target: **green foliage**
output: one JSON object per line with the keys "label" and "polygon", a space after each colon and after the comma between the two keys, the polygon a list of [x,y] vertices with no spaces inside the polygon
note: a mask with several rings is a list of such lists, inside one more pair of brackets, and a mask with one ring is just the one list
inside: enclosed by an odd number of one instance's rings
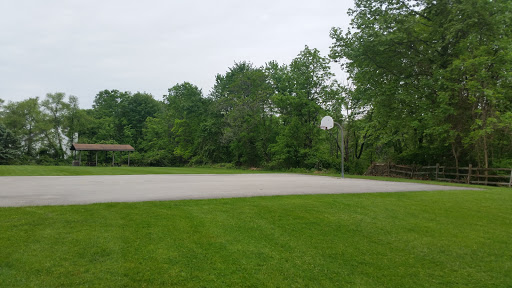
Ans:
{"label": "green foliage", "polygon": [[200,138],[200,133],[201,125],[206,119],[206,112],[208,101],[202,97],[202,91],[195,85],[186,82],[181,84],[178,84],[169,89],[169,94],[165,97],[164,102],[166,106],[165,117],[168,127],[170,127],[169,136],[169,141],[167,145],[172,145],[172,151],[173,157],[177,159],[182,164],[187,163],[193,156],[197,154],[199,147],[201,141],[206,140]]}
{"label": "green foliage", "polygon": [[339,94],[332,82],[333,75],[330,69],[328,59],[321,56],[319,51],[306,46],[292,62],[289,66],[284,65],[280,67],[277,63],[273,62],[267,65],[269,76],[277,92],[272,98],[281,126],[275,143],[270,148],[274,156],[271,167],[280,168],[297,168],[301,167],[310,168],[319,166],[319,161],[317,141],[320,137],[321,131],[318,127],[321,116],[325,115],[325,107],[332,103]]}
{"label": "green foliage", "polygon": [[330,56],[340,63],[349,74],[355,87],[352,95],[359,107],[369,111],[365,116],[371,123],[375,149],[382,152],[381,159],[425,164],[432,158],[441,163],[451,151],[451,162],[456,164],[476,161],[480,166],[488,167],[492,151],[508,151],[504,154],[493,156],[498,158],[510,156],[510,149],[505,149],[493,140],[495,134],[503,133],[500,116],[511,109],[512,60],[511,30],[507,28],[512,24],[511,1],[381,1],[358,0],[348,14],[353,17],[350,31],[344,32],[336,27],[330,32],[334,42]]}
{"label": "green foliage", "polygon": [[[455,166],[471,164],[483,167],[506,165],[512,157],[512,31],[512,2],[507,0],[432,1],[356,0],[348,15],[352,17],[350,30],[333,28],[330,35],[333,40],[329,58],[322,56],[319,50],[306,46],[289,64],[270,61],[260,68],[244,61],[236,63],[224,73],[216,75],[214,86],[206,98],[198,87],[188,82],[174,85],[160,101],[145,93],[103,89],[96,95],[92,109],[79,109],[77,97],[71,95],[67,101],[64,93],[47,94],[45,99],[32,98],[19,102],[0,103],[0,122],[20,140],[20,162],[61,163],[70,159],[66,149],[72,142],[132,144],[137,150],[132,161],[135,165],[169,166],[230,164],[239,167],[266,167],[274,169],[338,169],[342,155],[348,173],[363,173],[373,161],[383,161],[421,165],[441,164]],[[318,129],[320,119],[328,114],[344,128],[344,152],[335,128],[328,132]],[[335,80],[330,65],[333,60],[348,73],[350,82],[344,85]]]}
{"label": "green foliage", "polygon": [[94,99],[94,103],[92,107],[95,113],[97,118],[119,117],[121,112],[120,111],[120,107],[121,101],[129,97],[130,93],[128,92],[121,92],[117,90],[103,90],[98,93]]}
{"label": "green foliage", "polygon": [[145,121],[149,117],[155,117],[162,109],[161,103],[154,99],[150,94],[138,92],[132,95],[128,94],[119,104],[119,117],[118,121],[122,123],[123,130],[122,137],[123,138],[117,139],[118,142],[131,144],[137,147],[143,137],[143,129]]}
{"label": "green foliage", "polygon": [[170,142],[170,130],[164,118],[156,118],[148,117],[145,122],[145,126],[143,130],[144,140],[139,151],[134,156],[134,163],[138,163],[143,165],[158,166],[171,166],[172,154],[172,148]]}
{"label": "green foliage", "polygon": [[[130,156],[132,165],[155,166],[211,165],[218,163],[228,163],[237,167],[270,167],[281,169],[304,167],[308,168],[329,169],[337,159],[322,151],[326,140],[332,147],[332,139],[323,137],[323,133],[317,127],[321,117],[330,109],[335,113],[341,112],[332,108],[340,103],[339,88],[330,71],[329,59],[321,56],[319,51],[306,46],[290,64],[281,66],[275,62],[270,62],[264,67],[256,67],[246,62],[237,63],[224,74],[217,75],[215,85],[206,99],[198,87],[187,82],[173,86],[161,102],[144,93],[121,92],[117,90],[103,90],[96,95],[92,109],[84,110],[78,108],[78,99],[72,95],[66,103],[64,93],[48,94],[41,104],[37,98],[18,103],[9,103],[6,107],[3,119],[13,131],[22,137],[27,157],[41,164],[61,163],[66,157],[65,146],[74,142],[87,143],[108,143],[131,144],[138,151]],[[110,154],[102,152],[98,154],[100,163],[109,163]],[[95,153],[84,152],[83,156],[89,162],[94,162]]]}
{"label": "green foliage", "polygon": [[138,149],[143,146],[143,131],[146,119],[150,117],[154,117],[161,112],[162,107],[160,102],[154,99],[150,94],[138,92],[134,94],[127,92],[121,92],[117,90],[105,90],[99,92],[95,98],[92,111],[92,115],[96,121],[94,121],[93,126],[82,136],[92,143],[97,143],[101,141],[107,141],[112,140],[124,144],[129,144]]}
{"label": "green foliage", "polygon": [[[63,159],[65,155],[64,148],[64,143],[63,136],[68,132],[64,130],[68,127],[64,127],[66,117],[71,108],[70,104],[64,101],[65,97],[66,97],[64,93],[48,93],[43,101],[41,101],[41,105],[45,113],[42,131],[46,143],[39,152],[39,155],[46,155],[55,159]],[[74,97],[72,101],[78,101]],[[77,106],[78,102],[74,105]]]}
{"label": "green foliage", "polygon": [[19,139],[9,130],[4,125],[0,123],[0,165],[11,164],[16,163],[20,155],[19,150],[20,146]]}
{"label": "green foliage", "polygon": [[38,98],[32,98],[19,102],[9,102],[4,109],[4,123],[7,128],[12,131],[15,135],[19,135],[22,147],[21,148],[21,152],[28,157],[34,157],[36,153],[36,144],[39,140],[42,134],[43,115],[40,109],[39,100]]}
{"label": "green foliage", "polygon": [[229,147],[230,154],[228,159],[237,165],[246,166],[260,166],[264,161],[269,159],[267,146],[274,141],[273,125],[272,106],[270,99],[273,92],[267,81],[267,76],[262,68],[256,68],[251,64],[246,62],[237,63],[224,75],[217,75],[215,85],[211,94],[218,114],[222,115],[222,134],[221,143]]}

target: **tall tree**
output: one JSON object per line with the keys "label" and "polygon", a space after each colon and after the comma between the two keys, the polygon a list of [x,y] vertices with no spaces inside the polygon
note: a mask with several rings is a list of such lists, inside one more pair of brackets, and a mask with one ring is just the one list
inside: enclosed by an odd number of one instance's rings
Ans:
{"label": "tall tree", "polygon": [[[202,92],[198,87],[185,81],[184,83],[175,85],[168,89],[168,95],[164,97],[164,102],[166,106],[166,117],[169,122],[171,141],[173,148],[173,154],[183,162],[189,161],[193,156],[197,155],[200,143],[199,138],[200,127],[205,119],[205,105],[206,101],[203,97]],[[215,139],[209,139],[208,141],[215,141]]]}
{"label": "tall tree", "polygon": [[43,108],[43,112],[45,112],[46,124],[43,130],[43,134],[47,142],[48,148],[54,151],[55,155],[54,156],[60,159],[64,158],[65,154],[63,137],[67,134],[66,131],[65,122],[71,106],[65,100],[66,95],[63,93],[57,92],[59,93],[48,93],[45,99],[40,103]]}
{"label": "tall tree", "polygon": [[[500,126],[492,124],[504,110],[500,109],[509,105],[497,105],[511,102],[506,96],[510,90],[511,31],[507,28],[511,23],[511,2],[479,0],[465,1],[432,1],[356,0],[354,8],[349,13],[352,17],[352,29],[345,33],[336,27],[330,32],[334,42],[330,56],[339,61],[349,74],[355,86],[354,95],[359,99],[361,104],[368,107],[379,133],[379,145],[389,150],[391,158],[408,154],[413,155],[409,160],[417,159],[417,151],[436,154],[424,159],[443,159],[450,151],[457,167],[460,161],[469,162],[474,154],[470,151],[482,151],[484,166],[488,166],[488,149],[486,145],[494,128]],[[475,149],[477,141],[482,143],[482,149]]]}
{"label": "tall tree", "polygon": [[118,90],[103,90],[98,93],[95,97],[92,107],[96,114],[97,114],[97,118],[107,118],[111,117],[112,118],[119,117],[120,111],[120,103],[125,99],[130,96],[130,92],[121,92]]}
{"label": "tall tree", "polygon": [[0,165],[11,164],[15,163],[19,156],[19,152],[20,144],[18,139],[11,131],[6,128],[6,126],[0,123]]}
{"label": "tall tree", "polygon": [[26,100],[18,102],[10,102],[5,106],[4,117],[4,123],[7,128],[20,138],[23,153],[25,156],[30,158],[35,157],[35,154],[39,139],[43,132],[42,123],[44,122],[38,98],[30,98]]}
{"label": "tall tree", "polygon": [[83,113],[79,106],[79,100],[77,96],[70,95],[67,103],[68,107],[68,112],[65,116],[64,122],[65,122],[64,126],[66,127],[66,136],[68,140],[67,146],[71,148],[71,144],[78,141],[76,134],[79,134],[83,121],[82,116],[83,118]]}
{"label": "tall tree", "polygon": [[259,166],[264,162],[269,160],[270,156],[267,152],[267,148],[274,140],[272,139],[273,135],[272,115],[269,113],[271,104],[270,99],[273,93],[270,86],[267,81],[267,76],[262,68],[256,68],[251,63],[245,62],[240,62],[231,67],[227,73],[223,75],[217,75],[215,84],[210,95],[214,100],[220,114],[223,115],[223,143],[229,144],[232,160],[236,165],[253,166]]}
{"label": "tall tree", "polygon": [[131,92],[121,92],[118,90],[102,90],[95,97],[93,104],[94,117],[97,119],[95,129],[98,133],[94,138],[94,142],[98,143],[102,141],[114,141],[114,143],[120,143],[125,141],[125,132],[130,131],[125,128],[121,114],[122,112],[122,101],[131,96]]}
{"label": "tall tree", "polygon": [[330,61],[327,57],[323,57],[317,49],[310,49],[307,45],[289,65],[278,66],[274,61],[267,65],[267,72],[275,92],[272,100],[276,108],[276,112],[282,124],[276,143],[271,146],[275,157],[273,162],[275,167],[307,167],[311,168],[317,166],[319,146],[314,144],[320,137],[318,126],[321,116],[325,115],[324,108],[331,107],[339,94],[329,65]]}
{"label": "tall tree", "polygon": [[131,144],[137,146],[140,141],[142,141],[143,135],[143,127],[145,122],[148,117],[154,117],[162,108],[160,103],[156,100],[155,100],[151,94],[138,92],[134,94],[125,96],[119,104],[120,112],[119,110],[118,120],[124,128],[124,139],[119,139],[118,141]]}

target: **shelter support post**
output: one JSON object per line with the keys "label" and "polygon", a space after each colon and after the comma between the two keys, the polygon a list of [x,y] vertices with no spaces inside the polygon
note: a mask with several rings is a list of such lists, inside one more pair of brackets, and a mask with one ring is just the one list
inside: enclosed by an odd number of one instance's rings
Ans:
{"label": "shelter support post", "polygon": [[129,168],[130,164],[130,151],[128,151],[128,164],[127,164]]}
{"label": "shelter support post", "polygon": [[97,166],[98,160],[98,153],[96,150],[96,160],[95,158],[96,162],[95,160],[95,166]]}
{"label": "shelter support post", "polygon": [[83,151],[80,151],[79,154],[79,166],[81,166],[81,152]]}

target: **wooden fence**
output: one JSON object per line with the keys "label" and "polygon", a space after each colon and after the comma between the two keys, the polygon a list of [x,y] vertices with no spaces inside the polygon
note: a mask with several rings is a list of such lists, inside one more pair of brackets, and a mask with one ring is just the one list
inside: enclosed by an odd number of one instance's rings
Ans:
{"label": "wooden fence", "polygon": [[470,184],[491,185],[512,187],[512,169],[508,168],[486,168],[472,167],[471,163],[468,167],[455,167],[441,166],[438,164],[435,166],[410,166],[390,164],[382,164],[374,163],[364,175],[384,176],[388,176],[404,178],[417,179],[434,180]]}

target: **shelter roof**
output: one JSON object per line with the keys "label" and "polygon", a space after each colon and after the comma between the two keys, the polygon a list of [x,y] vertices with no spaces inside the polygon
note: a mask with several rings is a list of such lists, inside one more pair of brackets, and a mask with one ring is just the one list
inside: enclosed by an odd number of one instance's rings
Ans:
{"label": "shelter roof", "polygon": [[83,144],[73,143],[71,149],[71,150],[84,151],[135,151],[135,149],[130,145],[108,144]]}

